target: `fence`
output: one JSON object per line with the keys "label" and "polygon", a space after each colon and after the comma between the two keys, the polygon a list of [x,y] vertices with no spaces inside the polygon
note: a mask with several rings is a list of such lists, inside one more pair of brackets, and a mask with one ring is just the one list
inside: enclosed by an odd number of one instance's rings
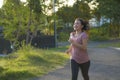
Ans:
{"label": "fence", "polygon": [[12,51],[10,41],[6,40],[5,39],[0,37],[0,54],[6,54],[11,52]]}
{"label": "fence", "polygon": [[31,44],[36,47],[39,48],[50,48],[55,47],[55,40],[54,36],[39,36],[41,37],[37,37],[33,38],[32,43]]}
{"label": "fence", "polygon": [[[46,49],[47,48],[51,48],[55,47],[55,41],[54,36],[42,36],[38,37],[33,38],[33,41],[32,39],[31,45],[38,48],[42,48]],[[7,54],[12,52],[10,41],[6,40],[2,37],[0,37],[0,54]]]}

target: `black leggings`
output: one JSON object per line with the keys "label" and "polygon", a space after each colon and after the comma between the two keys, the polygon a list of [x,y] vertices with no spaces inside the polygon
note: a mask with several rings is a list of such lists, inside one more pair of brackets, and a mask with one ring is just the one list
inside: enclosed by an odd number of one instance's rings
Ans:
{"label": "black leggings", "polygon": [[82,75],[84,79],[85,80],[89,80],[88,70],[89,70],[90,65],[90,61],[89,61],[85,63],[80,64],[75,61],[76,60],[71,60],[71,64],[72,76],[72,80],[77,80],[79,69],[80,67]]}

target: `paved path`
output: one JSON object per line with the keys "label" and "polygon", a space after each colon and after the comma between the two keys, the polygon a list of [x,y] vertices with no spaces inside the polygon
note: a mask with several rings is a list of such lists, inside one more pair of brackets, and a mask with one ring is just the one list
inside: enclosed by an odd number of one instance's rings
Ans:
{"label": "paved path", "polygon": [[[95,47],[95,43],[93,46],[90,42],[90,44],[88,48],[89,55],[91,60],[91,65],[89,73],[90,77],[90,80],[120,80],[120,49],[118,48],[99,48]],[[66,65],[62,67],[61,68],[51,72],[43,76],[44,77],[33,79],[36,80],[71,80],[70,62],[68,61]],[[81,76],[81,73],[79,73],[79,75],[78,80],[83,80]]]}

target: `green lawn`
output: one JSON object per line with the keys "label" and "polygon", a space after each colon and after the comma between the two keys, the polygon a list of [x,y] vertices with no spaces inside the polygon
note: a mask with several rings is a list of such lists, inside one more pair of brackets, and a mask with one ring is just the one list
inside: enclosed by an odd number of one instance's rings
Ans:
{"label": "green lawn", "polygon": [[24,48],[22,48],[15,53],[9,55],[5,57],[0,57],[0,80],[29,80],[30,78],[37,77],[41,76],[51,71],[56,69],[57,68],[58,68],[66,63],[66,62],[69,58],[70,57],[63,52],[66,48],[67,47],[63,47],[51,49],[36,49],[30,46],[24,46]]}

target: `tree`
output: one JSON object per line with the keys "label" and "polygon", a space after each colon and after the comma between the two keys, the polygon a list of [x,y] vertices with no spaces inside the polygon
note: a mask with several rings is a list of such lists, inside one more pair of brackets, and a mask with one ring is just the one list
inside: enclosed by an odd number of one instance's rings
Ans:
{"label": "tree", "polygon": [[91,18],[90,9],[89,5],[88,4],[87,0],[79,0],[81,1],[77,0],[74,4],[73,6],[73,10],[74,12],[73,16],[75,16],[75,18],[78,17],[80,17],[86,20],[89,20]]}
{"label": "tree", "polygon": [[76,20],[74,19],[78,17],[88,20],[91,18],[90,10],[90,6],[89,8],[88,3],[81,1],[76,1],[72,7],[68,6],[64,6],[60,8],[59,9],[57,13],[58,17],[64,21],[64,23],[73,23],[73,21]]}
{"label": "tree", "polygon": [[98,3],[98,5],[94,11],[94,13],[93,14],[99,19],[101,16],[105,18],[110,20],[110,26],[108,27],[109,31],[110,32],[108,32],[110,37],[119,37],[120,35],[120,12],[119,14],[120,10],[120,4],[119,6],[120,2],[119,0],[108,0],[110,1],[106,0],[96,0],[96,3]]}
{"label": "tree", "polygon": [[[34,31],[34,32],[32,32],[30,26],[31,28],[32,22],[34,24],[34,20],[35,20],[39,22],[40,20],[40,14],[42,13],[42,9],[41,5],[40,0],[26,0],[28,1],[29,13],[29,20],[27,25],[27,29],[26,40],[26,44],[28,44],[29,43],[29,39],[30,41],[31,42],[34,35],[35,31],[36,33],[37,27],[39,25],[33,25],[35,26]],[[36,16],[34,18],[36,19],[33,19],[33,18],[34,14]],[[31,38],[30,35],[31,31],[32,33]]]}
{"label": "tree", "polygon": [[26,42],[26,44],[31,43],[31,42],[33,38],[36,34],[37,31],[41,29],[41,26],[42,28],[45,22],[44,21],[45,17],[43,16],[46,16],[42,13],[42,9],[41,4],[39,0],[27,0],[30,2],[26,2],[29,4],[26,5],[19,0],[5,0],[3,7],[0,9],[1,17],[0,15],[1,19],[1,23],[0,23],[4,28],[4,37],[9,40],[10,40],[13,45],[16,45],[20,39],[20,38],[22,35],[26,36],[26,40],[25,37],[23,40],[27,41]]}
{"label": "tree", "polygon": [[21,35],[25,33],[24,31],[25,29],[25,27],[24,27],[28,19],[27,15],[29,14],[25,11],[29,10],[25,7],[24,8],[24,4],[19,1],[21,0],[5,0],[3,7],[1,9],[1,13],[2,15],[0,16],[1,18],[1,24],[4,28],[4,37],[9,40],[11,41],[11,42],[14,46],[18,43],[18,39],[20,36]]}

